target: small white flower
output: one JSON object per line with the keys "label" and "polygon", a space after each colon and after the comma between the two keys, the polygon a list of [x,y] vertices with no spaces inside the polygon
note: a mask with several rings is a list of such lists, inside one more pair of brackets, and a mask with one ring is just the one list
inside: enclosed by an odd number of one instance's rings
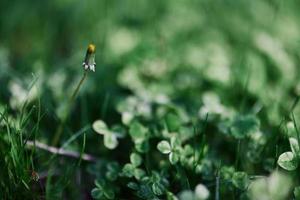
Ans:
{"label": "small white flower", "polygon": [[96,49],[95,45],[91,44],[88,47],[85,58],[83,64],[82,64],[85,70],[89,70],[88,69],[94,72],[95,72],[95,68],[96,64],[95,59],[95,49]]}

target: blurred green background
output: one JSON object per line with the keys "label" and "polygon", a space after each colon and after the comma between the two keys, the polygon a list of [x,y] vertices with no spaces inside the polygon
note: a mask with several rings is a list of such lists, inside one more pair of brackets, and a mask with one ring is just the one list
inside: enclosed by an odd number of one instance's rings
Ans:
{"label": "blurred green background", "polygon": [[[251,97],[258,99],[263,105],[271,108],[270,120],[278,120],[277,110],[282,108],[277,102],[289,102],[291,94],[297,93],[297,62],[299,58],[299,29],[298,25],[299,15],[297,11],[299,6],[297,1],[216,1],[144,1],[88,1],[88,2],[64,0],[47,2],[23,1],[1,1],[0,21],[1,25],[0,37],[1,85],[1,99],[3,103],[10,99],[9,82],[29,80],[33,72],[38,77],[43,88],[39,88],[41,93],[46,87],[56,95],[55,101],[61,99],[60,91],[67,89],[73,82],[69,80],[82,74],[81,64],[84,57],[86,46],[90,43],[95,43],[97,47],[97,72],[90,76],[83,93],[94,96],[109,94],[114,99],[115,93],[132,92],[136,94],[145,89],[153,93],[163,93],[172,99],[180,99],[182,91],[185,99],[198,103],[196,99],[201,97],[201,91],[216,87],[227,93],[236,93],[246,85]],[[239,104],[239,99],[229,99],[233,105]],[[94,101],[88,105],[100,105]]]}
{"label": "blurred green background", "polygon": [[[62,143],[76,131],[100,118],[110,124],[123,123],[128,118],[139,117],[146,121],[155,123],[156,119],[153,115],[152,103],[176,105],[185,110],[187,115],[204,119],[207,112],[219,115],[223,118],[240,113],[252,113],[257,114],[269,145],[264,151],[264,157],[273,157],[275,145],[279,152],[287,147],[285,140],[277,146],[278,127],[283,117],[287,116],[295,99],[300,93],[299,69],[300,49],[300,2],[296,0],[175,0],[121,0],[93,0],[87,1],[73,0],[58,0],[46,1],[28,0],[16,1],[1,0],[0,8],[0,110],[8,106],[13,114],[19,113],[25,100],[34,103],[40,98],[43,113],[46,113],[41,123],[38,138],[49,144],[67,101],[83,72],[82,64],[88,44],[92,43],[96,44],[96,73],[90,72],[81,90],[67,125],[70,131],[62,137]],[[87,152],[122,161],[127,159],[128,155],[105,150],[99,137],[94,134],[87,135]],[[233,146],[215,135],[216,130],[212,129],[210,145],[228,162],[233,160]],[[254,173],[266,172],[261,163],[243,167]],[[296,107],[294,111],[296,120],[300,120],[300,109]],[[87,188],[91,188],[93,177],[89,177]],[[120,148],[128,151],[130,142]],[[42,163],[39,167],[41,171],[47,169]],[[81,149],[74,144],[74,149]],[[48,159],[41,157],[41,162]],[[228,151],[221,150],[228,147]],[[32,82],[34,86],[30,89]]]}

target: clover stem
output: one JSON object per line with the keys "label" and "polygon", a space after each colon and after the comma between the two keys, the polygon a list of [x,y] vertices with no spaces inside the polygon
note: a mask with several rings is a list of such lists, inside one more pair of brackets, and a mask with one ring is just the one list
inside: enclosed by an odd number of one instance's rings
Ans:
{"label": "clover stem", "polygon": [[60,138],[64,129],[64,127],[70,113],[72,106],[77,95],[83,83],[87,76],[87,71],[85,70],[83,75],[77,86],[73,92],[71,98],[70,98],[67,106],[66,113],[63,117],[59,126],[54,136],[52,141],[52,145],[55,146],[57,145]]}

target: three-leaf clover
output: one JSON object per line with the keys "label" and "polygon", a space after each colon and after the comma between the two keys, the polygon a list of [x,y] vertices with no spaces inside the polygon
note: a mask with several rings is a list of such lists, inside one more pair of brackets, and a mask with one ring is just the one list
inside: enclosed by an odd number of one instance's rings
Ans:
{"label": "three-leaf clover", "polygon": [[91,194],[94,199],[114,199],[115,197],[115,193],[113,189],[113,187],[111,187],[108,185],[102,180],[96,180],[95,183],[96,187],[91,191]]}
{"label": "three-leaf clover", "polygon": [[93,124],[93,128],[95,132],[104,136],[104,145],[109,149],[114,149],[118,146],[118,142],[117,138],[119,137],[123,137],[125,135],[121,132],[123,131],[118,131],[110,130],[106,124],[106,123],[101,120],[96,120]]}
{"label": "three-leaf clover", "polygon": [[130,182],[126,185],[130,188],[136,191],[137,196],[141,199],[147,199],[156,200],[158,199],[154,193],[151,189],[151,188],[148,182],[144,180],[142,180],[138,183],[140,184],[134,182]]}
{"label": "three-leaf clover", "polygon": [[145,174],[145,171],[139,168],[138,168],[142,163],[142,159],[140,155],[136,153],[132,153],[130,156],[130,163],[125,164],[122,170],[122,175],[130,178],[133,177],[134,177],[138,180],[142,178]]}
{"label": "three-leaf clover", "polygon": [[169,156],[169,160],[171,164],[176,164],[178,161],[180,157],[181,148],[180,141],[174,135],[171,139],[170,144],[168,141],[164,140],[158,143],[157,148],[160,152],[164,154],[168,154]]}
{"label": "three-leaf clover", "polygon": [[155,171],[152,171],[152,174],[149,180],[150,185],[151,183],[151,188],[155,195],[161,195],[165,192],[166,188],[166,186],[170,183],[168,183],[167,179],[165,179],[162,175]]}
{"label": "three-leaf clover", "polygon": [[193,167],[195,165],[198,160],[199,156],[199,152],[196,152],[191,145],[187,144],[182,148],[182,150],[180,154],[180,162],[183,163],[181,164],[186,166]]}
{"label": "three-leaf clover", "polygon": [[110,162],[112,163],[108,163],[106,166],[107,170],[105,174],[105,176],[108,180],[113,181],[117,179],[119,174],[120,170],[119,164],[116,162]]}
{"label": "three-leaf clover", "polygon": [[166,188],[169,184],[168,180],[166,179],[162,173],[159,173],[155,171],[151,171],[151,176],[145,176],[140,180],[138,181],[140,182],[139,185],[135,183],[131,182],[127,185],[132,189],[137,190],[138,196],[139,196],[146,199],[155,199],[153,198],[157,195],[158,196],[162,195],[166,192]]}

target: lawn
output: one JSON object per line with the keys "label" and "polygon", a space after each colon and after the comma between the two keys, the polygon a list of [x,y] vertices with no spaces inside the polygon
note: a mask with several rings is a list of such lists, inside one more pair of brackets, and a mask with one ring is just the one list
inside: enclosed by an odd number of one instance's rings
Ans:
{"label": "lawn", "polygon": [[13,1],[0,1],[0,199],[41,199],[162,200],[204,200],[209,199],[222,200],[296,200],[300,199],[300,175],[299,171],[300,155],[300,108],[298,104],[300,96],[300,2],[293,0],[150,0],[92,0],[88,1],[55,0],[49,1],[17,0]]}

